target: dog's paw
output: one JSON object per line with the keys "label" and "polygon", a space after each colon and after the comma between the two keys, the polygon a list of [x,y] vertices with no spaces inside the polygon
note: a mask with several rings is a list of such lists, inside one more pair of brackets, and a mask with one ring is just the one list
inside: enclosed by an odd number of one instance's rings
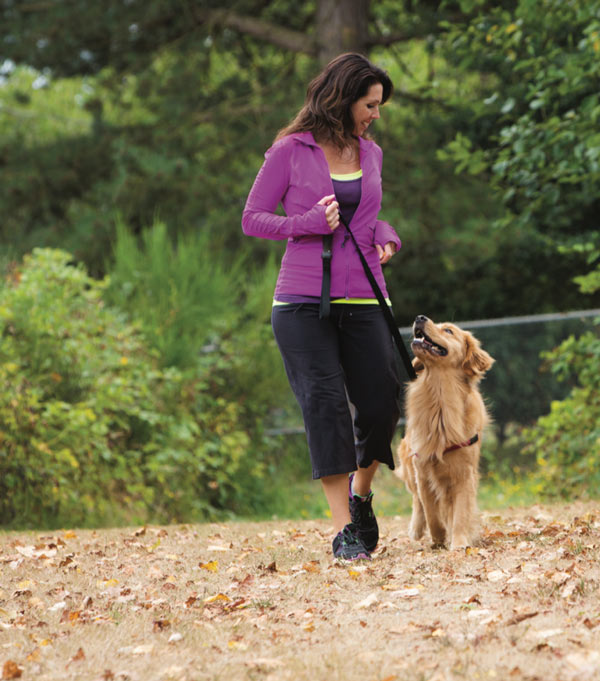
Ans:
{"label": "dog's paw", "polygon": [[465,549],[473,544],[469,540],[466,535],[459,535],[453,538],[450,547],[451,550]]}
{"label": "dog's paw", "polygon": [[408,532],[408,537],[414,541],[418,541],[423,538],[424,532],[424,528],[418,526],[414,526],[410,525]]}

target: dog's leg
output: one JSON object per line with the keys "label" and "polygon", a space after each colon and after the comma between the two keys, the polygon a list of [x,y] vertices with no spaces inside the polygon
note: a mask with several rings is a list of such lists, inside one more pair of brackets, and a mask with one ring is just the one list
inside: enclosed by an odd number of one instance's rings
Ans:
{"label": "dog's leg", "polygon": [[450,521],[452,529],[451,549],[457,549],[466,547],[472,545],[475,539],[475,529],[477,514],[477,483],[476,476],[471,473],[457,489],[452,505]]}
{"label": "dog's leg", "polygon": [[434,547],[440,547],[446,544],[446,529],[440,517],[438,501],[434,492],[426,482],[421,480],[420,476],[417,476],[417,481],[420,498],[428,527]]}
{"label": "dog's leg", "polygon": [[413,493],[413,498],[412,513],[409,528],[409,537],[416,541],[421,539],[424,534],[426,526],[426,520],[423,507],[417,493]]}

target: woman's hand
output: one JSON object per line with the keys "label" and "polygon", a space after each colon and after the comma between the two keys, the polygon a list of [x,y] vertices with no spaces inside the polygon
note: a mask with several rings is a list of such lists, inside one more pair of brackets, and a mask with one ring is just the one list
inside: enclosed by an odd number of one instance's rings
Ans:
{"label": "woman's hand", "polygon": [[381,265],[387,263],[396,251],[396,243],[390,241],[385,244],[385,247],[382,248],[379,244],[375,244],[379,257]]}
{"label": "woman's hand", "polygon": [[327,222],[331,230],[333,231],[340,225],[339,216],[339,203],[335,199],[335,194],[333,195],[328,195],[319,200],[317,205],[322,205],[326,206],[326,210],[325,214]]}

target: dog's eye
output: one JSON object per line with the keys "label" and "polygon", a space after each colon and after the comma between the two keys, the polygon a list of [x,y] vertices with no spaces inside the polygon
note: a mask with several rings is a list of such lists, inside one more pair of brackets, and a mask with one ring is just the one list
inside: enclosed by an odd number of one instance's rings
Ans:
{"label": "dog's eye", "polygon": [[443,331],[450,334],[451,335],[453,335],[453,331],[449,328],[445,328],[444,330],[443,328]]}

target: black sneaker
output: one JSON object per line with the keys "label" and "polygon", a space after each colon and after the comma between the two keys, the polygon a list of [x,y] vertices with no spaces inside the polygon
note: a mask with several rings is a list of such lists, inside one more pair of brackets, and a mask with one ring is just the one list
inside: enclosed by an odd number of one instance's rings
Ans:
{"label": "black sneaker", "polygon": [[336,536],[333,541],[333,553],[335,558],[341,561],[353,561],[363,559],[370,559],[369,553],[360,539],[357,535],[357,527],[349,522]]}
{"label": "black sneaker", "polygon": [[379,533],[377,521],[372,508],[373,493],[369,492],[367,498],[363,500],[361,497],[352,494],[352,484],[354,473],[349,477],[349,507],[352,523],[358,527],[358,536],[370,554],[376,548],[379,537]]}

